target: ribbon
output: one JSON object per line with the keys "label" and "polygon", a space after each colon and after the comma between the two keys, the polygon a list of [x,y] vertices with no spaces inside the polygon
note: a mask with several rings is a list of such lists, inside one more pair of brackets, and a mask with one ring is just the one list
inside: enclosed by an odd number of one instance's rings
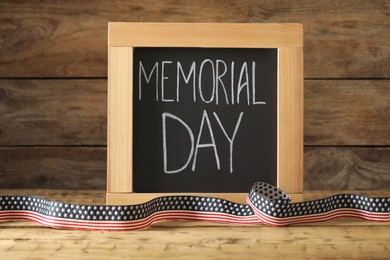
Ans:
{"label": "ribbon", "polygon": [[136,230],[146,228],[158,221],[180,220],[204,221],[221,223],[244,224],[264,224],[272,226],[283,226],[295,224],[326,221],[341,217],[349,217],[380,222],[390,222],[390,197],[376,198],[352,194],[338,194],[322,199],[304,202],[291,203],[291,199],[285,192],[269,184],[258,182],[251,189],[246,199],[247,204],[240,204],[219,198],[198,196],[171,196],[159,197],[142,204],[117,206],[109,205],[86,205],[66,203],[48,200],[36,197],[24,196],[0,196],[0,221],[19,220],[25,220],[32,221],[47,227],[88,230]]}

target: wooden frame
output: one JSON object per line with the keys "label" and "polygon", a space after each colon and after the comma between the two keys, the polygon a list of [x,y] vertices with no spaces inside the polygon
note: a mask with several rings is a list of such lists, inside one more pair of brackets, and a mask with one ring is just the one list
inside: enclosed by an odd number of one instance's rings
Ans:
{"label": "wooden frame", "polygon": [[[132,122],[133,109],[131,105],[133,98],[132,86],[133,82],[133,48],[138,47],[172,47],[247,48],[278,48],[278,86],[277,97],[278,101],[277,128],[277,186],[289,193],[302,193],[303,189],[303,30],[302,24],[251,24],[187,23],[109,23],[108,42],[108,116],[107,204],[124,204],[144,202],[154,197],[169,194],[153,193],[133,193],[132,172],[133,163],[132,158],[133,141]],[[242,202],[248,194],[234,193],[227,193],[207,194],[201,194],[222,197],[233,201]]]}

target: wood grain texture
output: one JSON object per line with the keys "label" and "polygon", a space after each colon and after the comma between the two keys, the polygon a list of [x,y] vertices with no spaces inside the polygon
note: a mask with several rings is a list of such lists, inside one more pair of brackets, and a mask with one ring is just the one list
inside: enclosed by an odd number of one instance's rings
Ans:
{"label": "wood grain texture", "polygon": [[108,46],[111,47],[202,47],[234,48],[303,48],[303,28],[301,24],[283,23],[255,24],[245,23],[110,23],[108,29]]}
{"label": "wood grain texture", "polygon": [[[138,204],[147,202],[158,197],[171,196],[177,195],[177,193],[118,193],[109,193],[109,191],[106,195],[106,203],[112,205],[119,205]],[[221,198],[238,203],[246,203],[245,201],[248,193],[179,193],[182,195],[195,196],[199,196],[216,197]]]}
{"label": "wood grain texture", "polygon": [[303,169],[304,165],[303,146],[304,95],[303,80],[303,52],[302,48],[280,48],[278,51],[278,75],[277,108],[278,112],[277,117],[277,155],[278,159],[277,172],[277,186],[289,193],[302,193],[303,189]]}
{"label": "wood grain texture", "polygon": [[390,145],[390,80],[354,80],[328,81],[307,80],[305,83],[305,120],[304,139],[306,145]]}
{"label": "wood grain texture", "polygon": [[0,65],[0,77],[105,77],[107,73],[107,25],[109,21],[138,22],[247,22],[269,23],[276,22],[301,23],[304,25],[305,39],[305,78],[390,78],[390,29],[389,14],[390,6],[387,1],[374,0],[370,1],[360,0],[332,1],[266,1],[247,0],[231,1],[204,0],[200,1],[138,1],[125,2],[120,0],[106,1],[86,1],[76,0],[70,4],[65,1],[25,1],[21,2],[9,1],[2,1],[0,11]]}
{"label": "wood grain texture", "polygon": [[[258,259],[260,255],[262,259],[311,259],[315,258],[360,259],[384,259],[388,258],[390,234],[388,223],[377,223],[348,219],[338,219],[333,221],[321,223],[311,223],[306,225],[278,228],[263,226],[222,225],[202,222],[165,222],[157,223],[145,230],[122,232],[99,232],[64,230],[58,230],[42,227],[30,222],[0,222],[0,256],[4,259],[30,259],[34,258],[45,259],[68,259],[74,257],[78,259],[120,259],[124,258],[143,259]],[[0,190],[0,194],[19,195],[33,195],[64,202],[100,204],[104,203],[104,193],[67,190],[50,191],[44,190]],[[305,192],[306,200],[321,198],[334,194],[333,190],[319,192]],[[389,196],[390,192],[363,192],[363,194],[374,196]]]}
{"label": "wood grain texture", "polygon": [[106,129],[107,89],[106,80],[0,80],[0,145],[97,145],[106,144]]}
{"label": "wood grain texture", "polygon": [[[115,205],[121,205],[138,204],[147,202],[157,197],[172,196],[178,195],[177,193],[106,193],[106,204]],[[221,198],[228,200],[233,202],[246,204],[246,199],[248,195],[249,190],[247,193],[180,193],[180,195],[197,196],[201,196]],[[290,197],[292,202],[299,202],[303,200],[302,192],[298,193],[288,193]]]}
{"label": "wood grain texture", "polygon": [[305,78],[390,78],[390,45],[386,43],[390,41],[390,21],[389,17],[390,5],[388,1],[375,0],[371,1],[357,0],[337,1],[308,1],[304,0],[296,1],[260,1],[252,0],[248,9],[248,21],[253,22],[288,22],[295,21],[304,25],[305,42],[304,46],[305,54]]}
{"label": "wood grain texture", "polygon": [[186,227],[177,222],[170,226],[157,226],[148,230],[128,232],[96,232],[59,230],[47,229],[31,225],[12,222],[0,225],[0,234],[2,238],[0,242],[0,255],[5,259],[27,259],[36,257],[40,259],[67,259],[76,257],[80,259],[120,259],[124,258],[139,259],[248,259],[257,258],[260,254],[263,259],[311,259],[318,258],[329,259],[386,259],[388,255],[388,242],[390,238],[388,226],[367,225],[363,226],[311,226],[279,228],[259,226],[252,227],[222,226],[212,227],[206,226]]}
{"label": "wood grain texture", "polygon": [[[87,148],[79,147],[1,147],[0,152],[0,188],[20,188],[31,189],[35,188],[80,189],[106,189],[106,147],[91,147]],[[325,189],[335,189],[390,190],[390,148],[321,147],[306,147],[304,155],[305,166],[304,175],[304,190]]]}
{"label": "wood grain texture", "polygon": [[4,148],[0,148],[0,188],[42,188],[65,189],[106,189],[106,149],[97,147],[92,148],[74,147],[22,147]]}
{"label": "wood grain texture", "polygon": [[320,148],[312,147],[305,147],[305,189],[311,190],[314,189],[364,189],[368,187],[373,190],[390,190],[390,148],[367,148],[345,147],[324,147]]}
{"label": "wood grain texture", "polygon": [[[0,79],[0,187],[38,187],[105,188],[105,166],[107,82],[107,22],[199,22],[302,23],[304,27],[304,58],[306,79],[315,78],[324,80],[305,80],[305,108],[304,143],[308,146],[305,151],[305,188],[344,188],[353,189],[364,186],[370,189],[386,189],[390,188],[389,176],[390,90],[390,5],[389,1],[373,0],[317,1],[255,0],[220,1],[216,0],[184,1],[121,0],[103,1],[56,1],[40,0],[18,1],[5,0],[0,2],[0,78],[15,78],[15,80]],[[61,78],[67,80],[19,80],[26,77],[41,78]],[[102,77],[98,80],[70,80],[76,77]],[[83,148],[84,145],[101,147]],[[8,147],[4,146],[29,146],[25,147]],[[90,152],[76,152],[84,149]]]}
{"label": "wood grain texture", "polygon": [[133,82],[133,47],[109,47],[109,63],[108,110],[108,150],[107,173],[107,192],[132,192],[133,188],[133,122],[133,88],[131,87]]}
{"label": "wood grain texture", "polygon": [[[107,84],[107,80],[0,80],[0,145],[106,145],[106,131]],[[390,145],[390,80],[305,80],[305,86],[304,139],[305,145]]]}

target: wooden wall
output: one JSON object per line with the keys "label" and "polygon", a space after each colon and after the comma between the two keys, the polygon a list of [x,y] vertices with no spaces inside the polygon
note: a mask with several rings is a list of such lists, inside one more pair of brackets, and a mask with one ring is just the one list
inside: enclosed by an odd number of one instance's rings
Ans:
{"label": "wooden wall", "polygon": [[90,1],[75,0],[69,1],[4,1],[0,1],[0,188],[42,188],[105,189],[106,175],[107,35],[107,22],[112,21],[209,22],[296,22],[304,24],[305,40],[305,189],[389,189],[390,185],[390,2],[381,0],[257,1],[252,0],[222,1],[209,0],[193,1],[110,0]]}

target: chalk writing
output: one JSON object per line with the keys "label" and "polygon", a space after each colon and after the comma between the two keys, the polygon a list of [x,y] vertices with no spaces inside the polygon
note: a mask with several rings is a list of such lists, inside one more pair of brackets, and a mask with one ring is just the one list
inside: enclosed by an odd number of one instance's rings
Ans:
{"label": "chalk writing", "polygon": [[[139,100],[142,101],[142,89],[149,86],[154,74],[155,92],[155,100],[159,102],[159,95],[161,95],[161,102],[178,102],[182,101],[180,98],[180,78],[184,79],[185,84],[189,85],[191,77],[193,79],[192,83],[193,93],[193,102],[197,102],[197,95],[201,98],[198,100],[207,104],[213,102],[217,105],[220,104],[219,95],[221,88],[223,94],[224,100],[227,105],[241,104],[243,96],[247,105],[263,105],[267,102],[256,100],[256,88],[260,88],[256,84],[256,61],[251,61],[251,70],[249,74],[247,62],[242,63],[239,67],[239,78],[237,82],[234,81],[235,67],[235,62],[228,63],[230,67],[230,75],[227,75],[228,68],[227,61],[206,59],[201,62],[200,66],[193,62],[187,74],[180,61],[176,61],[176,79],[172,79],[168,77],[166,71],[167,67],[174,65],[172,61],[167,61],[155,62],[152,67],[146,69],[142,61],[139,61],[139,71],[138,88]],[[166,98],[166,87],[176,88],[176,97]],[[211,83],[204,84],[203,79],[206,69],[208,74],[211,74]],[[230,92],[227,91],[223,78],[230,76]],[[209,97],[205,97],[204,88],[211,88],[211,93]],[[222,66],[222,73],[220,70]],[[199,66],[198,72],[196,71]]]}
{"label": "chalk writing", "polygon": [[[159,92],[161,95],[161,102],[180,102],[180,78],[182,78],[186,84],[190,84],[190,79],[193,78],[192,84],[193,92],[193,102],[197,101],[196,94],[197,90],[201,102],[208,103],[214,102],[218,106],[220,89],[222,89],[224,100],[228,105],[240,104],[240,96],[245,95],[247,105],[265,105],[266,101],[257,101],[255,96],[256,92],[256,61],[251,61],[251,77],[249,77],[248,66],[247,62],[242,63],[239,70],[239,78],[236,86],[234,83],[234,72],[235,62],[233,61],[229,64],[231,73],[230,98],[226,88],[223,79],[229,69],[226,61],[218,59],[216,60],[204,59],[200,64],[198,73],[196,72],[197,64],[194,60],[189,70],[185,71],[180,61],[176,61],[176,79],[173,80],[168,77],[166,71],[167,66],[172,66],[173,61],[167,61],[155,62],[152,67],[147,70],[141,61],[139,61],[139,79],[138,83],[139,95],[139,100],[142,101],[142,89],[150,83],[154,74],[155,76],[155,100],[159,102]],[[163,149],[164,167],[164,172],[168,174],[178,173],[186,169],[192,159],[192,171],[195,171],[196,167],[198,152],[200,148],[212,148],[214,153],[217,169],[220,170],[220,161],[213,131],[207,111],[204,109],[201,121],[196,143],[194,143],[194,134],[190,127],[181,119],[176,115],[166,112],[162,114]],[[191,147],[188,158],[184,165],[178,169],[168,170],[167,136],[167,118],[178,121],[187,130],[191,143]],[[233,173],[233,144],[244,112],[240,113],[231,138],[226,132],[217,113],[213,112],[215,118],[223,133],[228,140],[230,149],[229,164],[230,173]],[[211,143],[199,143],[205,126],[211,140]],[[176,95],[175,99],[166,97],[166,87],[176,87]],[[212,79],[208,84],[203,84],[202,77],[204,72],[208,69]],[[204,96],[202,89],[207,87],[212,89],[209,99]],[[160,79],[158,75],[161,75]]]}
{"label": "chalk writing", "polygon": [[[277,81],[277,49],[155,48],[142,48],[134,50],[134,79],[133,83],[134,101],[134,189],[141,192],[152,191],[246,191],[254,182],[259,180],[259,172],[268,173],[260,180],[275,183],[277,141],[276,137],[277,127],[276,123]],[[216,183],[223,183],[220,187]]]}

